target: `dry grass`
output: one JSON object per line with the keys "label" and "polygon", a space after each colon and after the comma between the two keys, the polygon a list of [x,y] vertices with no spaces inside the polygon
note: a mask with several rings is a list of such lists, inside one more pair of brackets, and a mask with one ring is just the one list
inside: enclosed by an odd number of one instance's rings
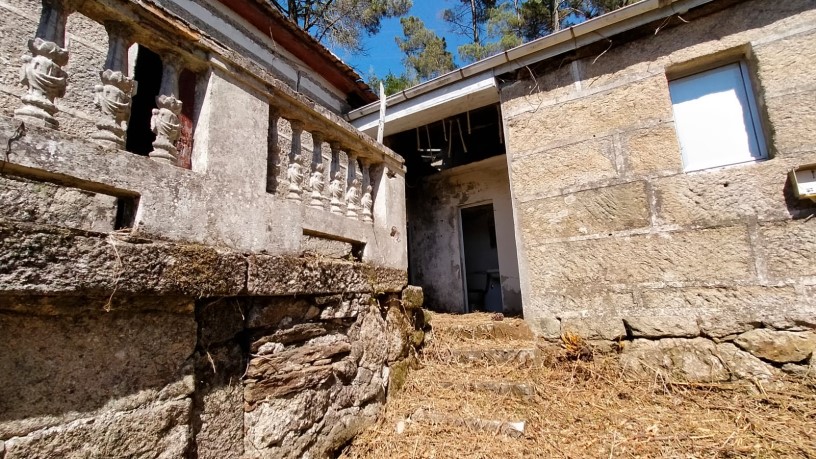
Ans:
{"label": "dry grass", "polygon": [[[432,324],[435,329],[442,334],[447,330],[456,326],[472,326],[497,322],[493,319],[494,313],[476,312],[460,315],[450,314],[432,313]],[[502,322],[507,324],[524,325],[524,319],[514,317],[503,317]]]}
{"label": "dry grass", "polygon": [[[752,386],[729,384],[698,385],[667,381],[658,377],[647,381],[626,379],[621,373],[615,356],[597,356],[591,361],[566,360],[563,350],[544,364],[519,368],[514,365],[463,365],[437,358],[453,347],[495,346],[509,344],[444,335],[435,316],[436,333],[423,358],[423,368],[411,372],[402,391],[390,396],[383,419],[358,437],[341,457],[348,458],[703,458],[816,458],[816,381],[783,381],[759,392]],[[527,421],[523,438],[515,439],[498,433],[474,430],[448,422],[405,422],[404,433],[396,434],[396,424],[410,418],[419,408],[448,417],[489,419],[507,421]],[[534,387],[535,396],[525,399],[462,387],[468,381],[500,381],[525,383]]]}

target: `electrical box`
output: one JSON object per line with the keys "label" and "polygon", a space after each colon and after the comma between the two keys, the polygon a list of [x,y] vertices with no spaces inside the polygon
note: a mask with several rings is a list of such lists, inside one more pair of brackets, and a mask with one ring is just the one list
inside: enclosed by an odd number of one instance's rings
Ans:
{"label": "electrical box", "polygon": [[791,183],[796,197],[800,199],[810,199],[816,202],[816,164],[811,164],[807,165],[799,166],[791,170],[789,174]]}

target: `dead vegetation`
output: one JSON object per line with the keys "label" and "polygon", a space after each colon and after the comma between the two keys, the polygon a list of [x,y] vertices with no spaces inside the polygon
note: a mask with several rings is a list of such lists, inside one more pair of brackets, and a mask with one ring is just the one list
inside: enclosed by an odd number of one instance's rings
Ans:
{"label": "dead vegetation", "polygon": [[[657,376],[649,380],[631,380],[621,373],[615,355],[589,355],[580,340],[568,336],[562,349],[547,348],[542,363],[531,365],[475,363],[461,364],[448,357],[453,349],[529,345],[534,342],[467,339],[456,333],[446,333],[450,325],[434,317],[435,337],[425,350],[421,369],[410,372],[401,391],[390,394],[383,419],[356,438],[340,457],[349,458],[675,458],[816,458],[816,381],[782,381],[764,386],[759,392],[753,385],[723,384],[695,384],[667,380]],[[499,429],[483,428],[489,424],[468,422],[474,420],[525,421],[524,434],[518,438]],[[526,385],[525,395],[501,393],[477,382],[498,382]],[[474,323],[485,323],[485,318],[473,318]]]}

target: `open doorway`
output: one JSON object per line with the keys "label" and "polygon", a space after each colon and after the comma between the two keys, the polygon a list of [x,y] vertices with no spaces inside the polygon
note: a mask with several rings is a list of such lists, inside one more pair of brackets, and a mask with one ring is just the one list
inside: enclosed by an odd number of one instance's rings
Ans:
{"label": "open doorway", "polygon": [[467,311],[481,311],[499,312],[503,310],[502,303],[501,282],[493,203],[461,208],[461,234],[463,251],[462,255],[465,269],[464,283]]}
{"label": "open doorway", "polygon": [[155,139],[155,135],[151,129],[150,122],[153,109],[157,108],[156,99],[160,91],[162,75],[162,62],[160,56],[142,45],[137,45],[137,51],[133,78],[138,82],[138,89],[132,100],[131,116],[127,131],[126,150],[133,153],[146,156],[153,150],[152,144]]}

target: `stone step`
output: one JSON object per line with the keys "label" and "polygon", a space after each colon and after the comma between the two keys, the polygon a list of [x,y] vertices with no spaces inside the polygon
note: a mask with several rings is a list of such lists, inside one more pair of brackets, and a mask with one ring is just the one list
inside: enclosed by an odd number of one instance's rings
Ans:
{"label": "stone step", "polygon": [[427,354],[431,359],[447,363],[502,365],[510,364],[523,366],[527,366],[539,363],[542,359],[542,353],[537,347],[531,346],[529,347],[469,347],[436,349],[429,355]]}
{"label": "stone step", "polygon": [[527,324],[519,321],[502,321],[496,322],[473,324],[452,325],[444,328],[437,332],[461,339],[470,340],[534,340],[534,335]]}
{"label": "stone step", "polygon": [[519,382],[497,381],[440,381],[440,385],[447,388],[458,389],[469,391],[487,392],[498,395],[506,396],[510,396],[525,400],[529,400],[533,399],[536,393],[534,385]]}
{"label": "stone step", "polygon": [[526,421],[509,421],[495,420],[471,417],[464,417],[454,416],[433,411],[426,408],[419,408],[407,419],[399,421],[396,426],[396,432],[401,435],[412,423],[423,424],[442,424],[454,427],[462,427],[476,431],[502,435],[512,438],[523,438],[526,425]]}

